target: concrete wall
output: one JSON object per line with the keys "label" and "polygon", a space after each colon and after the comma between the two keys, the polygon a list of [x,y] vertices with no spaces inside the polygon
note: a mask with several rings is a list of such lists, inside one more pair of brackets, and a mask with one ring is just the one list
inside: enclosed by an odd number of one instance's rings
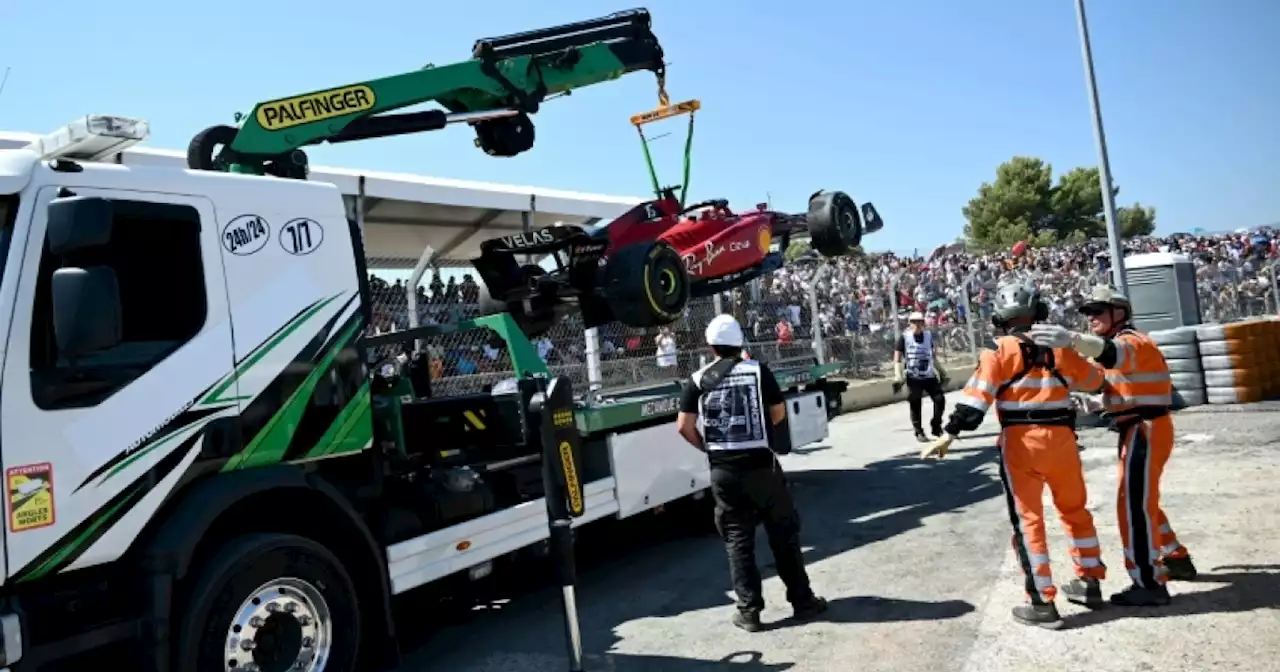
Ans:
{"label": "concrete wall", "polygon": [[[887,405],[907,399],[905,389],[895,395],[892,388],[892,381],[887,379],[872,381],[849,381],[849,386],[842,396],[842,413]],[[972,365],[958,366],[953,365],[946,368],[950,378],[945,390],[949,392],[961,389],[976,368]],[[1083,427],[1103,426],[1103,420],[1097,414],[1083,414],[1078,417],[1077,425]]]}
{"label": "concrete wall", "polygon": [[[849,386],[842,396],[842,410],[845,412],[882,406],[907,399],[905,388],[895,396],[890,379],[871,381],[850,381]],[[950,366],[946,368],[950,378],[948,385],[944,389],[949,392],[960,389],[972,374],[975,367],[971,365],[964,366]]]}

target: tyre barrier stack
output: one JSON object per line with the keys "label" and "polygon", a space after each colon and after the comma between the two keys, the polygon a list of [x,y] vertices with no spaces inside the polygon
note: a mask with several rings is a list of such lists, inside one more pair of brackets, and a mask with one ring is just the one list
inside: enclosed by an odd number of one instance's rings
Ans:
{"label": "tyre barrier stack", "polygon": [[1270,319],[1222,324],[1204,324],[1194,326],[1201,364],[1205,403],[1217,405],[1257,402],[1276,394],[1280,365],[1280,322]]}
{"label": "tyre barrier stack", "polygon": [[1165,358],[1171,373],[1173,391],[1173,408],[1178,409],[1208,403],[1208,397],[1205,373],[1198,341],[1198,326],[1185,326],[1167,330],[1152,331],[1149,335],[1157,345]]}

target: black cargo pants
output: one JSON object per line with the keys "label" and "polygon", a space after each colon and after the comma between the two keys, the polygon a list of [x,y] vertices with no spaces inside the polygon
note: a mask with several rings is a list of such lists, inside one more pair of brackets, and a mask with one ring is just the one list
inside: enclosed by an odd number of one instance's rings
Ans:
{"label": "black cargo pants", "polygon": [[908,401],[911,421],[913,428],[917,431],[923,431],[922,424],[922,396],[927,395],[931,398],[933,405],[933,411],[931,426],[937,426],[941,424],[945,410],[945,397],[939,380],[936,376],[928,378],[907,378],[906,383],[908,390]]}
{"label": "black cargo pants", "polygon": [[799,539],[800,519],[789,492],[782,469],[775,461],[773,467],[751,468],[713,467],[711,473],[712,494],[715,501],[715,523],[728,551],[731,577],[739,608],[742,612],[758,612],[763,609],[762,578],[755,557],[756,526],[763,524],[779,577],[785,583],[787,599],[791,604],[801,606],[815,598],[805,568]]}

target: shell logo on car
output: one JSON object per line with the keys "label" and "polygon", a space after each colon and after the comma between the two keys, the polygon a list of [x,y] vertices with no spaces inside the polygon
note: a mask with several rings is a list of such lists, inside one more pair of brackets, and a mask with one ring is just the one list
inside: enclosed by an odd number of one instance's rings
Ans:
{"label": "shell logo on car", "polygon": [[757,242],[760,252],[767,254],[771,243],[771,232],[769,227],[763,226],[759,228],[757,235]]}

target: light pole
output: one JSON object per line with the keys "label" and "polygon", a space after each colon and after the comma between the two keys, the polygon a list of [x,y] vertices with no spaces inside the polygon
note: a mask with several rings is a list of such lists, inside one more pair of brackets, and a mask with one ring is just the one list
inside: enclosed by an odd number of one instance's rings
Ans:
{"label": "light pole", "polygon": [[1109,161],[1094,70],[1091,47],[1084,4],[1084,0],[1075,0],[1082,53],[1092,114],[1094,134],[1100,163],[1099,168],[1099,176],[1103,202],[1105,222],[1107,226],[1112,269],[1113,285],[1128,298],[1129,292],[1118,220],[1116,213]]}

